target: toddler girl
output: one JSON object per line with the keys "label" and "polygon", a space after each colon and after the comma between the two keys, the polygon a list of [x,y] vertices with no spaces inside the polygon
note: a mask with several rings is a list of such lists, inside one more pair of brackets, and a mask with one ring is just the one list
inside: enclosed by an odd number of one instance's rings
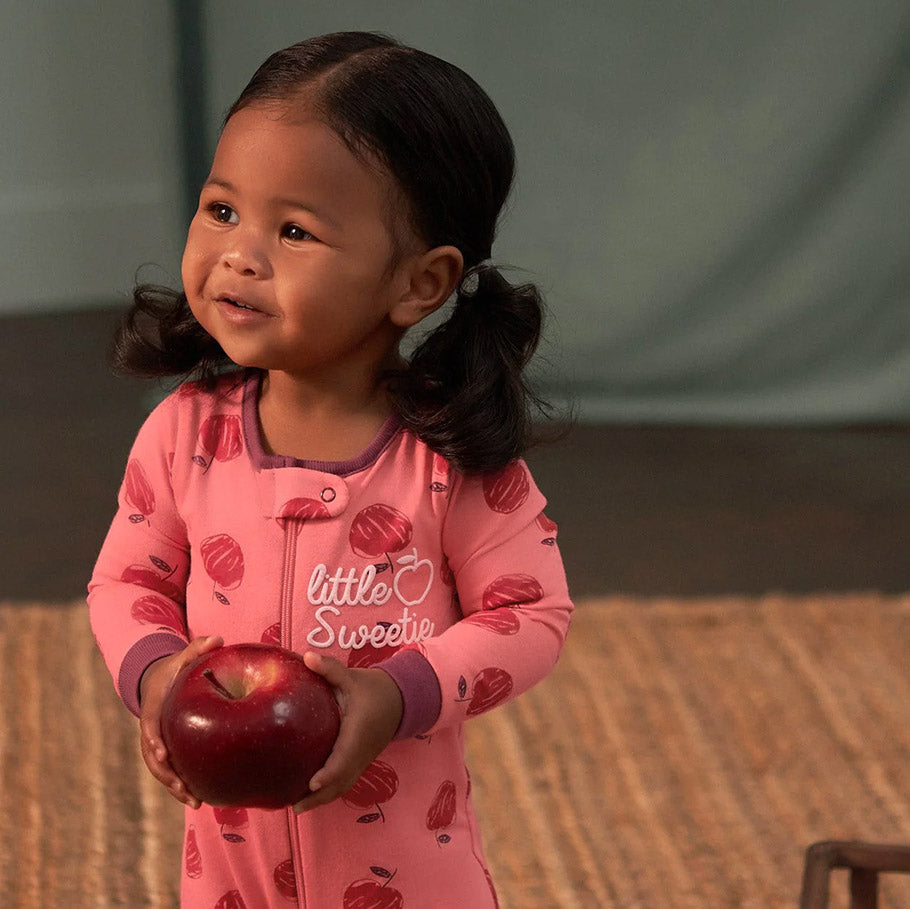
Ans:
{"label": "toddler girl", "polygon": [[[341,33],[308,40],[270,56],[229,111],[189,232],[182,264],[183,293],[141,286],[117,340],[118,365],[137,374],[191,378],[159,405],[138,432],[119,495],[119,506],[88,587],[92,626],[121,698],[140,721],[141,751],[150,770],[187,808],[181,891],[185,907],[388,907],[481,909],[497,904],[474,817],[463,751],[463,722],[521,693],[550,672],[563,644],[572,607],[551,521],[523,460],[533,397],[521,377],[540,330],[540,302],[533,286],[511,286],[490,261],[496,222],[513,176],[513,144],[492,102],[470,77],[451,64],[373,33]],[[179,668],[213,646],[262,640],[304,653],[309,666],[335,686],[343,721],[335,748],[301,803],[281,812],[202,806],[172,770],[160,733],[160,705]],[[453,310],[406,361],[398,350],[405,333],[456,294]]]}

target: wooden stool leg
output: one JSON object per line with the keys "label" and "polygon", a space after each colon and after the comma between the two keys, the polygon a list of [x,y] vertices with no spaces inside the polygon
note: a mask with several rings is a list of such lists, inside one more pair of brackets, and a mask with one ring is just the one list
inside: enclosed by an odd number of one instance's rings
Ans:
{"label": "wooden stool leg", "polygon": [[895,845],[871,843],[858,841],[822,841],[810,845],[806,851],[799,909],[827,909],[829,893],[829,874],[833,868],[850,869],[850,909],[878,909],[878,875],[885,872],[910,873],[910,845],[899,844]]}
{"label": "wooden stool leg", "polygon": [[829,875],[833,859],[833,851],[831,842],[818,842],[809,846],[806,851],[799,909],[827,909],[829,896]]}
{"label": "wooden stool leg", "polygon": [[850,874],[850,909],[878,909],[878,873],[872,870],[853,868]]}

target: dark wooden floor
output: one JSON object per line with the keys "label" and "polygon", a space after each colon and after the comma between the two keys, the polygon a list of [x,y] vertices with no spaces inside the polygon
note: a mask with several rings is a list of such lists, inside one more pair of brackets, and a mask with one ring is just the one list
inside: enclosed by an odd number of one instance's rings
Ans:
{"label": "dark wooden floor", "polygon": [[[549,514],[561,524],[560,541],[573,591],[579,597],[617,592],[677,596],[726,593],[874,589],[894,592],[910,590],[910,426],[814,429],[578,426],[561,442],[534,451],[528,456],[537,481],[550,499]],[[115,495],[131,441],[144,416],[148,388],[139,382],[112,376],[104,356],[117,315],[111,308],[54,316],[0,318],[0,600],[70,599],[81,596],[114,507]]]}

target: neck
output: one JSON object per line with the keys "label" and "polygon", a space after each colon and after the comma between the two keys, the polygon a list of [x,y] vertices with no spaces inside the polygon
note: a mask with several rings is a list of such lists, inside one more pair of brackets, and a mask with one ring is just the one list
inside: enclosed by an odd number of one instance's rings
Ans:
{"label": "neck", "polygon": [[349,373],[328,377],[321,375],[314,377],[275,370],[267,371],[263,379],[260,407],[264,404],[274,413],[310,418],[343,418],[382,413],[387,417],[391,411],[382,374],[387,368],[400,366],[401,362],[396,359],[369,374],[358,375]]}
{"label": "neck", "polygon": [[292,456],[304,460],[343,461],[356,457],[368,446],[392,412],[380,371],[370,380],[355,381],[349,373],[330,382],[272,370],[266,373],[263,379],[258,411],[264,447],[268,453]]}

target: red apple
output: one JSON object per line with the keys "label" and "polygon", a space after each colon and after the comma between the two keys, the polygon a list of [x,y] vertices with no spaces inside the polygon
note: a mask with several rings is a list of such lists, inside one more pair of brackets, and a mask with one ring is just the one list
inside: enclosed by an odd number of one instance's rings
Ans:
{"label": "red apple", "polygon": [[276,809],[298,802],[309,793],[309,779],[324,764],[336,740],[340,723],[340,712],[330,685],[306,666],[302,656],[274,645],[249,643],[224,646],[205,653],[179,671],[162,705],[161,733],[173,768],[196,798],[215,806],[237,806]]}

